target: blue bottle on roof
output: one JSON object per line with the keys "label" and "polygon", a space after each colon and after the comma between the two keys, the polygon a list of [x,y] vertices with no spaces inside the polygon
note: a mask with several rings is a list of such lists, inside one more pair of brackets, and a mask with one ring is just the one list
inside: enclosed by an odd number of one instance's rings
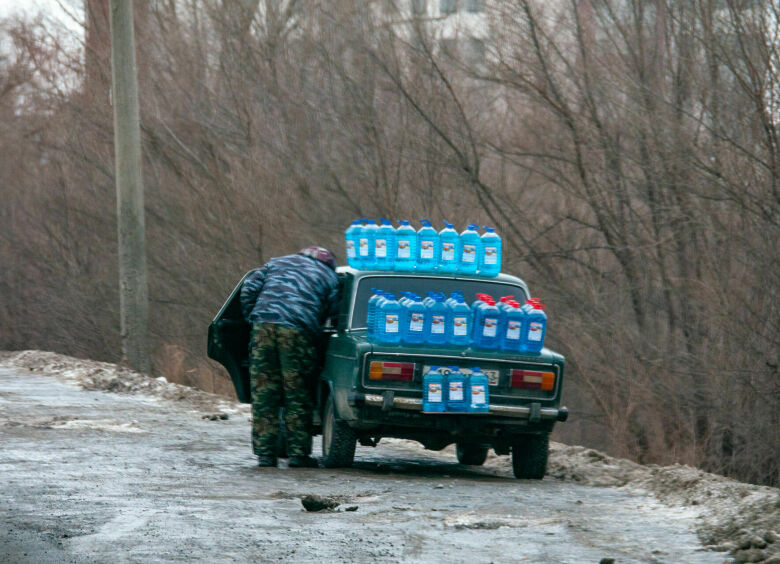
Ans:
{"label": "blue bottle on roof", "polygon": [[439,413],[445,411],[445,380],[439,366],[432,366],[425,374],[423,378],[423,400],[422,411],[426,413]]}
{"label": "blue bottle on roof", "polygon": [[427,309],[420,299],[417,295],[411,294],[408,301],[405,306],[406,312],[406,321],[402,337],[403,342],[407,344],[423,344],[426,340],[426,325],[427,327],[426,318]]}
{"label": "blue bottle on roof", "polygon": [[375,265],[377,270],[393,270],[394,266],[396,246],[396,231],[389,220],[385,218],[380,218],[381,226],[378,227],[375,234],[374,254],[375,260]]}
{"label": "blue bottle on roof", "polygon": [[446,375],[446,412],[466,412],[468,407],[467,398],[467,378],[460,370],[459,366],[451,366],[447,368],[451,371]]}
{"label": "blue bottle on roof", "polygon": [[521,351],[537,353],[542,350],[546,333],[547,317],[544,311],[545,306],[537,301],[531,302],[526,302],[531,304],[531,309],[527,312],[525,322],[525,327],[521,342]]}
{"label": "blue bottle on roof", "polygon": [[[366,219],[361,238],[359,252],[363,267],[363,270],[376,270],[375,249],[375,239],[378,228],[374,220]],[[364,252],[364,243],[366,245],[366,249]]]}
{"label": "blue bottle on roof", "polygon": [[436,345],[446,345],[448,340],[447,328],[453,324],[451,320],[452,316],[451,308],[444,303],[444,293],[438,293],[434,295],[434,303],[429,306],[429,310],[430,328],[428,334],[428,343]]}
{"label": "blue bottle on roof", "polygon": [[416,268],[417,252],[417,233],[407,220],[400,220],[400,225],[396,230],[396,254],[394,266],[394,270],[405,272],[412,271]]}
{"label": "blue bottle on roof", "polygon": [[361,262],[358,256],[359,239],[362,232],[361,220],[355,219],[345,232],[347,262],[350,267],[356,269],[361,269]]}
{"label": "blue bottle on roof", "polygon": [[401,328],[405,322],[403,309],[393,295],[388,293],[385,300],[379,302],[376,314],[377,316],[376,337],[379,342],[390,344],[399,343],[401,339]]}
{"label": "blue bottle on roof", "polygon": [[459,245],[460,237],[451,223],[444,221],[445,227],[439,233],[440,243],[441,249],[441,253],[439,261],[438,272],[447,273],[454,273],[458,271],[459,254]]}
{"label": "blue bottle on roof", "polygon": [[438,268],[441,252],[441,246],[439,234],[432,226],[431,222],[426,219],[421,219],[422,226],[418,232],[417,270],[424,272],[434,272]]}
{"label": "blue bottle on roof", "polygon": [[472,318],[471,309],[464,301],[462,296],[457,296],[451,308],[451,322],[448,331],[448,341],[450,345],[464,347],[469,345],[471,337]]}
{"label": "blue bottle on roof", "polygon": [[493,277],[498,275],[501,270],[502,248],[502,240],[492,227],[485,227],[486,232],[481,237],[481,250],[479,254],[479,274],[483,276]]}
{"label": "blue bottle on roof", "polygon": [[459,246],[460,252],[457,272],[460,274],[476,274],[478,267],[478,258],[481,251],[481,239],[477,230],[479,225],[471,224],[460,235],[460,242]]}
{"label": "blue bottle on roof", "polygon": [[468,393],[468,411],[475,413],[485,413],[489,412],[489,380],[479,367],[474,367],[471,374],[468,379],[467,383]]}

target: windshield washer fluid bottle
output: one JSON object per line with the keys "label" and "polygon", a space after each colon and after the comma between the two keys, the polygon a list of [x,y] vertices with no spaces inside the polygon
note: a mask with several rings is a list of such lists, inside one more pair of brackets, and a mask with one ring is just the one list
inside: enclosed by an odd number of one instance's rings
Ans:
{"label": "windshield washer fluid bottle", "polygon": [[368,301],[366,326],[368,339],[375,337],[376,317],[377,305],[379,301],[383,299],[383,294],[382,290],[375,288],[371,288],[374,294]]}
{"label": "windshield washer fluid bottle", "polygon": [[367,247],[367,251],[365,255],[361,254],[360,257],[363,263],[363,270],[376,270],[375,249],[375,239],[378,228],[375,221],[367,219],[366,224],[363,228],[363,233],[360,242],[360,252],[362,253],[364,242]]}
{"label": "windshield washer fluid bottle", "polygon": [[526,316],[525,325],[526,329],[521,344],[521,350],[525,352],[530,352],[537,353],[541,351],[544,345],[544,341],[546,332],[547,316],[544,311],[545,306],[537,301],[531,303],[532,309],[527,312]]}
{"label": "windshield washer fluid bottle", "polygon": [[422,410],[426,413],[440,413],[445,411],[444,377],[439,366],[431,366],[424,376],[423,381],[423,401]]}
{"label": "windshield washer fluid bottle", "polygon": [[467,411],[467,378],[460,370],[458,366],[448,366],[449,372],[446,377],[446,412],[463,412]]}
{"label": "windshield washer fluid bottle", "polygon": [[416,265],[417,249],[417,233],[407,220],[400,220],[400,225],[396,231],[396,254],[394,268],[396,271],[407,272],[414,271]]}
{"label": "windshield washer fluid bottle", "polygon": [[432,226],[431,222],[426,219],[421,219],[422,226],[418,232],[417,270],[424,272],[433,272],[437,270],[440,261],[441,249],[439,234]]}
{"label": "windshield washer fluid bottle", "polygon": [[439,293],[434,296],[434,303],[429,306],[430,326],[428,337],[428,343],[436,345],[446,345],[448,338],[447,329],[451,324],[451,319],[452,315],[451,310],[444,302],[444,293]]}
{"label": "windshield washer fluid bottle", "polygon": [[489,380],[479,367],[474,367],[471,374],[468,379],[468,411],[475,413],[485,413],[489,412]]}
{"label": "windshield washer fluid bottle", "polygon": [[394,266],[396,246],[395,235],[396,231],[389,220],[385,218],[380,218],[381,226],[377,228],[375,237],[374,252],[376,269],[381,270],[393,270]]}
{"label": "windshield washer fluid bottle", "polygon": [[345,232],[346,248],[347,261],[349,266],[354,269],[360,270],[362,266],[361,262],[358,256],[359,239],[362,232],[361,219],[355,219]]}
{"label": "windshield washer fluid bottle", "polygon": [[426,317],[427,309],[417,295],[411,294],[408,301],[405,306],[406,312],[406,323],[402,337],[403,342],[407,344],[423,344],[426,340]]}
{"label": "windshield washer fluid bottle", "polygon": [[470,224],[460,235],[459,247],[460,251],[458,270],[458,274],[476,274],[478,267],[478,257],[481,251],[481,239],[479,233],[477,232],[478,226],[474,224]]}
{"label": "windshield washer fluid bottle", "polygon": [[495,349],[499,346],[502,334],[503,318],[501,310],[495,305],[495,301],[489,295],[482,298],[483,303],[478,308],[475,313],[474,328],[474,336],[473,340],[475,345],[481,348],[488,349]]}
{"label": "windshield washer fluid bottle", "polygon": [[393,295],[388,293],[387,298],[384,302],[380,302],[377,309],[378,323],[376,334],[378,339],[381,343],[394,344],[399,343],[401,339],[401,328],[405,322],[403,309]]}
{"label": "windshield washer fluid bottle", "polygon": [[459,295],[455,298],[455,302],[451,307],[452,320],[448,332],[448,340],[450,344],[454,346],[465,347],[469,345],[471,336],[472,318],[472,313],[470,307],[464,302],[463,297]]}
{"label": "windshield washer fluid bottle", "polygon": [[503,351],[519,352],[522,332],[526,315],[525,311],[521,308],[519,303],[512,299],[514,296],[506,296],[501,298],[501,303],[499,307],[503,310],[505,319],[503,335],[500,346]]}
{"label": "windshield washer fluid bottle", "polygon": [[455,273],[458,269],[458,247],[460,238],[452,223],[445,221],[445,228],[439,232],[439,236],[441,248],[441,252],[438,269],[438,272],[445,273]]}
{"label": "windshield washer fluid bottle", "polygon": [[492,227],[485,227],[486,232],[481,237],[481,250],[479,256],[479,274],[483,276],[494,277],[500,273],[501,269],[502,245],[502,240]]}

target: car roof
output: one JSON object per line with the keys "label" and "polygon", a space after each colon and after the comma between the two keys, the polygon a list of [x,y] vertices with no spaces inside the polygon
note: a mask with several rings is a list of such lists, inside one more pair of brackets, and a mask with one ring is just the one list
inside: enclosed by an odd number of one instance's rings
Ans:
{"label": "car roof", "polygon": [[448,274],[420,272],[375,271],[377,270],[367,271],[357,270],[347,266],[341,266],[337,268],[338,275],[351,275],[356,281],[365,277],[385,276],[419,278],[437,278],[453,280],[471,280],[483,282],[500,282],[518,285],[524,288],[529,296],[527,284],[521,279],[515,276],[505,273],[501,273],[493,277],[483,277],[472,275]]}

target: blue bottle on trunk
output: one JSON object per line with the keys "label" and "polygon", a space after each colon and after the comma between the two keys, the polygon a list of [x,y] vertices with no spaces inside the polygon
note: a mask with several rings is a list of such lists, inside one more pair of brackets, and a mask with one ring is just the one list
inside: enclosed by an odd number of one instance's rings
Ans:
{"label": "blue bottle on trunk", "polygon": [[468,412],[483,413],[489,412],[489,380],[479,367],[474,367],[471,374],[468,379]]}
{"label": "blue bottle on trunk", "polygon": [[458,366],[449,366],[450,373],[446,376],[446,411],[451,412],[466,412],[468,407],[467,398],[467,378],[460,370]]}
{"label": "blue bottle on trunk", "polygon": [[470,308],[463,300],[463,296],[458,296],[454,298],[455,302],[451,307],[452,321],[448,333],[448,340],[451,345],[463,347],[469,345],[471,337],[472,317]]}
{"label": "blue bottle on trunk", "polygon": [[375,337],[376,319],[377,315],[376,314],[378,303],[383,299],[383,293],[380,289],[372,288],[374,295],[369,299],[367,309],[367,321],[366,319],[367,336],[371,339]]}
{"label": "blue bottle on trunk", "polygon": [[407,344],[423,344],[426,340],[426,326],[427,328],[426,317],[427,309],[420,299],[417,295],[411,294],[408,301],[405,306],[406,312],[406,322],[402,338],[403,342]]}
{"label": "blue bottle on trunk", "polygon": [[423,412],[430,413],[439,413],[445,411],[445,391],[444,389],[445,383],[443,374],[438,366],[431,366],[424,376],[423,381]]}
{"label": "blue bottle on trunk", "polygon": [[531,304],[531,309],[526,313],[525,327],[521,344],[521,351],[539,353],[543,347],[546,333],[547,317],[544,311],[545,306],[537,301],[533,302],[526,302]]}
{"label": "blue bottle on trunk", "polygon": [[446,345],[448,338],[447,329],[451,324],[452,313],[450,308],[444,302],[444,294],[439,293],[434,295],[434,303],[429,306],[430,326],[428,337],[428,343],[436,345]]}
{"label": "blue bottle on trunk", "polygon": [[379,303],[377,310],[377,323],[376,332],[377,340],[383,343],[399,343],[401,339],[401,328],[405,322],[403,309],[393,295],[388,293],[385,301]]}

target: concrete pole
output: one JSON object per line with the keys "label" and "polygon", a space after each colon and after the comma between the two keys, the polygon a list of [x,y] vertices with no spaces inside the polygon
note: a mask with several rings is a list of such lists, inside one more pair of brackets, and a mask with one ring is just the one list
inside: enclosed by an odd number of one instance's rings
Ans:
{"label": "concrete pole", "polygon": [[144,205],[141,160],[139,109],[133,26],[133,0],[110,0],[111,53],[112,61],[112,92],[114,116],[115,170],[117,193],[118,245],[120,289],[120,317],[123,360],[136,370],[149,373],[151,367],[147,340],[148,322],[148,295],[145,238]]}

